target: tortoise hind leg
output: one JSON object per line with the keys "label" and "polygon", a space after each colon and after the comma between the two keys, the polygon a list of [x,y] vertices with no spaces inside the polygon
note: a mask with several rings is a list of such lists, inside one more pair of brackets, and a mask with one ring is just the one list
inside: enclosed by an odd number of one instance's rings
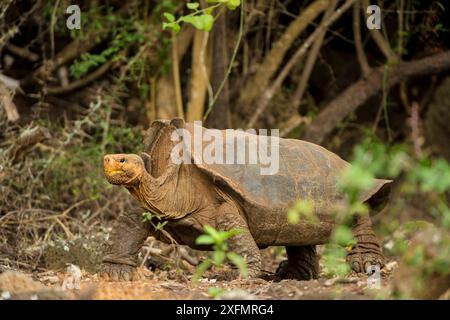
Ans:
{"label": "tortoise hind leg", "polygon": [[310,246],[286,246],[287,257],[288,259],[280,263],[275,275],[284,279],[291,279],[304,280],[317,279],[319,275],[319,261],[315,244]]}
{"label": "tortoise hind leg", "polygon": [[381,251],[381,248],[378,240],[372,228],[372,224],[369,216],[357,216],[354,221],[352,228],[353,235],[357,243],[350,251],[347,256],[347,262],[355,272],[362,273],[366,272],[371,265],[376,266],[383,267],[385,263],[385,259]]}

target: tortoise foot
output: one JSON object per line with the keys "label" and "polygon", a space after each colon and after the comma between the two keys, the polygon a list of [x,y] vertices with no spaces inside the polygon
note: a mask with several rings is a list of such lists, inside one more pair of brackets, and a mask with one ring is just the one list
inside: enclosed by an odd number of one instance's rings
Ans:
{"label": "tortoise foot", "polygon": [[128,265],[122,264],[108,263],[104,262],[101,266],[99,272],[99,276],[103,279],[110,281],[137,281],[142,279],[142,277],[135,267]]}
{"label": "tortoise foot", "polygon": [[377,266],[381,269],[385,264],[385,259],[382,253],[379,242],[372,228],[372,224],[370,218],[366,216],[360,216],[356,218],[352,229],[356,244],[349,252],[346,259],[347,262],[356,273],[366,273],[373,270],[372,268]]}
{"label": "tortoise foot", "polygon": [[350,251],[346,259],[347,263],[351,266],[352,270],[358,273],[367,273],[373,270],[373,268],[377,266],[381,269],[385,264],[385,259],[383,255],[380,250],[370,249],[365,248],[362,246],[358,245]]}
{"label": "tortoise foot", "polygon": [[285,279],[307,280],[316,279],[318,278],[319,272],[318,256],[317,255],[315,246],[300,246],[296,247],[286,247],[287,257],[288,255],[288,260],[282,261],[279,266],[277,270],[275,275],[280,278]]}
{"label": "tortoise foot", "polygon": [[[233,269],[234,270],[229,270],[221,272],[213,277],[215,279],[219,281],[231,281],[236,279],[240,279],[244,278],[243,276],[239,270]],[[249,268],[248,269],[248,273],[247,277],[244,277],[247,279],[252,279],[259,278],[263,275],[259,269]]]}

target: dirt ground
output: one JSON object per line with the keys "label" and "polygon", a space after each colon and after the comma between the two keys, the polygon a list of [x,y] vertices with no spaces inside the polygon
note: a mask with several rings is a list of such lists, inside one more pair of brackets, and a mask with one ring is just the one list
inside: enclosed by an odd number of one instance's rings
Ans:
{"label": "dirt ground", "polygon": [[213,278],[214,274],[208,271],[196,286],[191,283],[191,276],[186,272],[175,272],[158,270],[152,271],[143,267],[138,270],[145,276],[143,280],[131,282],[113,282],[100,279],[97,274],[81,271],[80,289],[67,287],[66,283],[72,274],[66,271],[56,271],[52,270],[30,273],[8,270],[0,274],[0,299],[85,299],[116,300],[136,299],[140,300],[221,299],[234,299],[239,300],[258,299],[375,299],[388,297],[392,272],[396,265],[393,261],[381,270],[381,289],[368,289],[368,276],[363,274],[351,274],[347,277],[326,279],[323,275],[317,280],[306,281],[286,280],[276,281],[268,279],[238,279],[230,281],[221,281]]}

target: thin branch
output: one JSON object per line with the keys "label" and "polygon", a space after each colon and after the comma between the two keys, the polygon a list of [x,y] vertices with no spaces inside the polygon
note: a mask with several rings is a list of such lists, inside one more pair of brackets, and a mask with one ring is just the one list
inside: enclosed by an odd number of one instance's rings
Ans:
{"label": "thin branch", "polygon": [[[321,143],[336,126],[340,122],[383,88],[383,78],[386,66],[382,66],[372,70],[368,77],[360,80],[349,87],[336,98],[325,106],[307,129],[304,139],[315,143]],[[386,81],[385,86],[385,90],[387,90],[404,79],[414,76],[421,76],[443,72],[450,69],[450,50],[430,56],[418,60],[406,62],[400,62],[389,69],[389,77]]]}
{"label": "thin branch", "polygon": [[261,94],[263,94],[264,90],[269,84],[271,79],[275,76],[277,71],[284,62],[285,55],[292,46],[297,38],[303,33],[310,24],[330,6],[332,0],[316,0],[310,4],[291,22],[287,28],[273,44],[270,50],[265,56],[263,60],[258,67],[255,74],[246,82],[244,87],[241,91],[237,104],[248,112],[248,109],[253,102],[258,100]]}
{"label": "thin branch", "polygon": [[226,72],[225,76],[223,80],[220,84],[214,96],[214,97],[210,103],[206,112],[203,118],[203,121],[206,121],[216,102],[223,89],[228,78],[230,74],[241,42],[244,29],[244,14],[245,0],[242,0],[241,4],[240,19],[240,23],[238,37],[236,44],[234,48],[232,56]]}
{"label": "thin branch", "polygon": [[[369,31],[373,39],[380,50],[389,62],[394,62],[398,61],[398,58],[391,48],[390,44],[389,44],[378,29],[370,29]],[[369,15],[366,11],[370,4],[369,5],[369,0],[362,0],[363,5],[362,9],[366,18],[370,16]]]}
{"label": "thin branch", "polygon": [[66,86],[57,87],[51,86],[46,87],[45,89],[49,94],[58,95],[67,93],[78,89],[87,85],[93,81],[99,78],[109,70],[114,63],[112,60],[110,60],[91,73],[85,77],[81,79],[72,82]]}
{"label": "thin branch", "polygon": [[27,60],[33,62],[35,62],[39,60],[39,55],[35,53],[30,51],[29,49],[20,47],[15,45],[11,43],[9,43],[5,45],[5,46],[7,50],[19,57]]}
{"label": "thin branch", "polygon": [[11,95],[10,92],[2,82],[0,82],[0,101],[3,105],[4,109],[5,109],[8,121],[13,122],[14,122],[18,121],[20,117],[16,106],[14,103]]}
{"label": "thin branch", "polygon": [[348,0],[332,14],[329,19],[323,22],[307,39],[304,43],[295,53],[281,71],[277,77],[269,88],[265,90],[258,103],[257,102],[258,107],[253,116],[247,124],[247,128],[250,128],[254,126],[262,113],[264,112],[268,104],[271,100],[277,91],[281,86],[284,80],[287,76],[291,70],[306,53],[309,48],[312,44],[320,35],[322,31],[327,28],[340,17],[347,10],[351,7],[356,0]]}
{"label": "thin branch", "polygon": [[[309,79],[315,64],[323,42],[324,37],[326,33],[326,29],[322,29],[314,43],[311,49],[305,64],[298,86],[291,99],[294,109],[297,110],[301,103]],[[329,18],[334,11],[337,5],[337,1],[334,0],[331,6],[327,10],[324,15],[321,24],[325,23]]]}
{"label": "thin branch", "polygon": [[354,36],[355,46],[357,57],[361,70],[362,74],[364,78],[368,76],[370,72],[370,67],[365,54],[362,42],[360,20],[361,14],[360,10],[361,10],[360,2],[358,0],[353,7],[353,32]]}
{"label": "thin branch", "polygon": [[56,16],[56,12],[59,6],[60,2],[60,0],[56,0],[56,2],[53,9],[51,17],[50,31],[51,49],[51,58],[54,59],[55,53],[55,45],[54,30],[57,19]]}
{"label": "thin branch", "polygon": [[175,100],[176,104],[177,116],[181,118],[184,118],[183,104],[182,100],[181,85],[179,70],[178,50],[177,46],[177,42],[176,35],[174,31],[172,31],[172,67],[173,77],[175,92]]}

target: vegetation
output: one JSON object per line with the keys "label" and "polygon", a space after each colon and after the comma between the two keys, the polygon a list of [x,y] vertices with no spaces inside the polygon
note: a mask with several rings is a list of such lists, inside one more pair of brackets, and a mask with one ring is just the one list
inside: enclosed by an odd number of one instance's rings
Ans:
{"label": "vegetation", "polygon": [[[334,213],[341,225],[333,232],[331,243],[322,247],[321,277],[341,279],[354,276],[345,261],[346,252],[354,245],[350,224],[354,216],[370,213],[368,207],[358,202],[359,195],[373,185],[374,178],[394,179],[394,188],[387,208],[372,218],[386,257],[400,266],[384,274],[387,284],[379,298],[446,298],[450,288],[438,288],[434,283],[447,283],[450,276],[450,173],[449,90],[450,80],[449,3],[442,1],[397,0],[377,2],[381,10],[381,29],[367,29],[367,0],[304,0],[300,1],[216,0],[190,2],[175,0],[79,1],[82,28],[69,30],[66,25],[68,1],[10,1],[0,2],[0,270],[16,269],[28,272],[61,271],[67,263],[74,263],[93,274],[103,252],[100,243],[109,238],[114,220],[133,206],[128,193],[107,183],[100,164],[105,153],[139,153],[142,148],[142,137],[152,120],[180,117],[188,121],[204,120],[205,126],[213,128],[279,128],[282,137],[307,140],[324,146],[352,163],[338,181],[346,196],[345,205]],[[199,278],[210,276],[209,269],[227,269],[227,263],[237,268],[243,282],[247,273],[245,259],[229,250],[227,243],[239,230],[225,232],[206,226],[196,244],[211,246],[213,251],[207,254],[177,246],[174,241],[167,248],[155,239],[148,240],[140,256],[140,265],[151,268],[158,278],[169,277],[202,285]],[[317,221],[313,203],[300,199],[286,214],[291,224]],[[264,251],[269,263],[264,267],[272,273],[285,254],[282,248],[269,248]],[[142,219],[163,232],[166,223],[150,212],[142,212]],[[225,292],[223,288],[210,288],[209,296],[218,297]]]}

